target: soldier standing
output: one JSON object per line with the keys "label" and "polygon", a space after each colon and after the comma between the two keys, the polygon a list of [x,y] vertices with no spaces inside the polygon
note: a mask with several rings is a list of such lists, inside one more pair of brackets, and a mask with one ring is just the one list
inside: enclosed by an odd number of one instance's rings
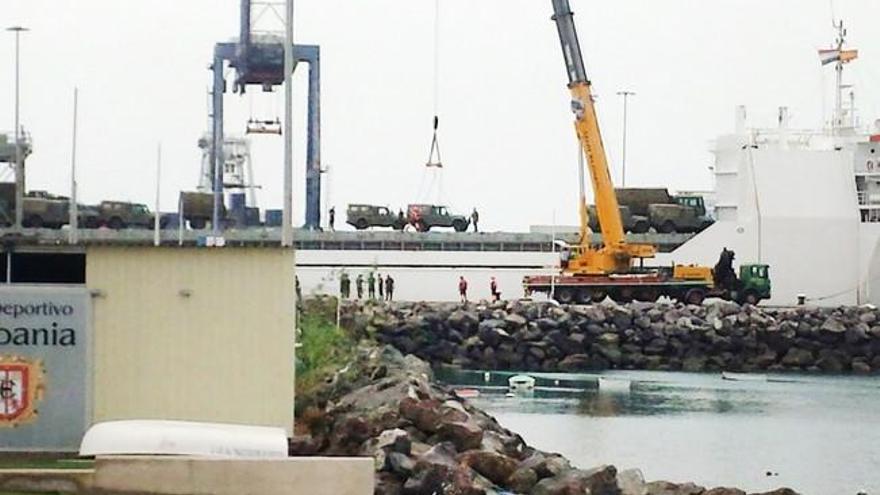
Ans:
{"label": "soldier standing", "polygon": [[357,278],[356,279],[356,285],[357,297],[359,300],[363,299],[364,283],[364,279],[362,274],[358,274]]}
{"label": "soldier standing", "polygon": [[343,272],[340,278],[340,294],[343,299],[348,299],[350,296],[350,288],[351,282],[349,277],[347,273]]}
{"label": "soldier standing", "polygon": [[500,300],[500,293],[498,290],[498,285],[495,277],[493,276],[490,281],[490,291],[492,298],[492,300],[496,302]]}
{"label": "soldier standing", "polygon": [[379,299],[380,301],[385,299],[384,298],[384,287],[383,278],[381,274],[377,274],[378,293]]}
{"label": "soldier standing", "polygon": [[329,210],[328,214],[329,226],[330,231],[335,231],[334,225],[335,221],[335,207],[331,207]]}
{"label": "soldier standing", "polygon": [[471,220],[474,228],[474,232],[478,232],[479,230],[478,231],[479,214],[476,208],[474,208],[472,213],[471,216]]}
{"label": "soldier standing", "polygon": [[371,271],[368,275],[368,281],[367,279],[368,289],[368,293],[369,299],[375,299],[376,294],[376,290],[375,283],[376,282],[375,273]]}
{"label": "soldier standing", "polygon": [[387,301],[393,301],[393,295],[395,282],[389,273],[385,280],[385,295]]}

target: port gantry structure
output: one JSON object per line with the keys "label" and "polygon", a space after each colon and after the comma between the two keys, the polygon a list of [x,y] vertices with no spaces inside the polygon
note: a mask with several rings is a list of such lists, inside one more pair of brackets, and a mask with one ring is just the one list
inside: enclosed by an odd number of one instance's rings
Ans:
{"label": "port gantry structure", "polygon": [[[217,223],[225,189],[223,178],[224,152],[224,96],[227,90],[225,71],[227,66],[235,70],[235,78],[232,88],[233,93],[243,95],[249,86],[259,86],[264,92],[271,92],[275,87],[283,85],[287,76],[285,72],[285,38],[276,31],[260,31],[257,27],[258,22],[265,16],[279,18],[286,2],[274,0],[241,0],[240,34],[237,41],[216,43],[210,68],[213,74],[211,97],[212,104],[211,119],[212,124],[211,135],[210,160],[213,165],[211,176],[214,197],[215,223]],[[306,206],[304,229],[309,230],[321,230],[321,164],[320,47],[316,45],[293,44],[294,71],[298,63],[305,63],[309,66],[306,169]],[[282,138],[289,140],[293,137],[287,135]]]}

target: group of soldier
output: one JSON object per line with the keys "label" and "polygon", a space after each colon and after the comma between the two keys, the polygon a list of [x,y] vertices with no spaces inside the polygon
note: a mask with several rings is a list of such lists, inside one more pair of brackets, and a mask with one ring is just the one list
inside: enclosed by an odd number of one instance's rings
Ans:
{"label": "group of soldier", "polygon": [[[355,280],[355,286],[357,299],[364,299],[366,289],[366,297],[372,300],[377,299],[377,292],[379,300],[392,301],[395,287],[395,281],[389,273],[384,277],[380,274],[370,271],[365,278],[363,274],[358,274]],[[340,278],[340,294],[343,299],[349,299],[351,296],[351,280],[347,272],[343,272]]]}

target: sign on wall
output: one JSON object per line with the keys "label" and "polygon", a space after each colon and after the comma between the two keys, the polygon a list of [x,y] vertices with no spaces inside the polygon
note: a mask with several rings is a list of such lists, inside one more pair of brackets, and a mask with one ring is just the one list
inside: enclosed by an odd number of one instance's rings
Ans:
{"label": "sign on wall", "polygon": [[90,295],[84,288],[15,286],[0,287],[0,451],[76,451],[89,421],[90,387]]}

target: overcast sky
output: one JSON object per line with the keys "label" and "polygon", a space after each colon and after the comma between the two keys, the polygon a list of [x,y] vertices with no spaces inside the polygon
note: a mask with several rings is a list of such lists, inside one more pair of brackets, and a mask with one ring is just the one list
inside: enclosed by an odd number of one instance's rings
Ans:
{"label": "overcast sky", "polygon": [[[208,67],[214,42],[230,40],[238,31],[238,0],[3,0],[2,24],[30,27],[22,40],[22,123],[33,135],[36,150],[28,162],[28,188],[68,193],[73,87],[80,87],[79,172],[80,198],[87,203],[112,198],[153,203],[156,144],[163,146],[162,210],[175,210],[177,190],[195,188],[201,161],[196,142],[207,126]],[[790,106],[795,127],[816,127],[831,113],[833,68],[821,68],[815,51],[833,41],[829,0],[571,0],[589,73],[598,95],[599,116],[615,179],[619,181],[623,114],[618,90],[636,91],[629,113],[628,185],[697,189],[711,188],[711,139],[732,129],[735,105],[746,104],[752,125],[772,126],[778,106]],[[577,157],[564,68],[548,0],[442,0],[440,10],[440,135],[444,163],[442,201],[462,213],[476,206],[486,229],[523,231],[533,224],[576,223]],[[340,214],[351,201],[400,206],[429,199],[424,183],[434,104],[434,0],[297,0],[296,42],[322,45],[323,81],[323,165],[330,168],[328,191]],[[836,0],[834,9],[850,26],[850,45],[861,49],[861,58],[847,71],[856,88],[864,123],[880,117],[880,3],[875,0]],[[254,138],[254,157],[261,207],[280,208],[282,143],[278,136]],[[280,89],[273,95],[227,96],[227,132],[243,133],[246,119],[283,117]],[[295,77],[296,216],[301,222],[304,200],[306,66]],[[0,128],[13,129],[13,36],[3,32],[0,41]]]}

